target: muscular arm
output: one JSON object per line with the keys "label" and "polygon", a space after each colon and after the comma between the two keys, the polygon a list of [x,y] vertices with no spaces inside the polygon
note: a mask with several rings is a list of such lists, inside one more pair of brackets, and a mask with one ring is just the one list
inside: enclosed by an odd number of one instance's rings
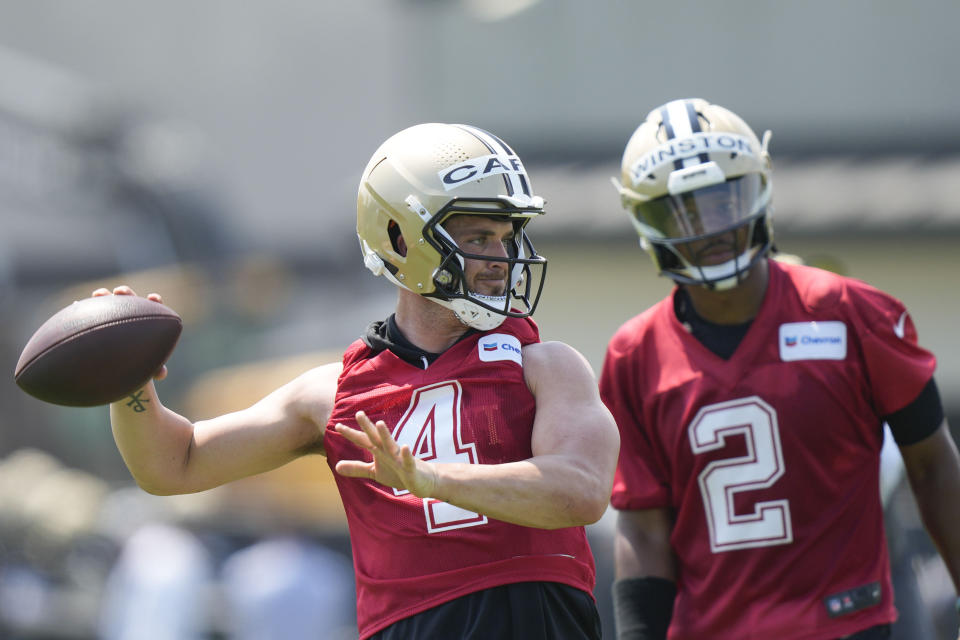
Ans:
{"label": "muscular arm", "polygon": [[960,514],[960,457],[945,419],[933,434],[916,443],[900,447],[909,481],[925,526],[945,563],[956,588],[960,594]]}
{"label": "muscular arm", "polygon": [[347,476],[373,478],[382,483],[409,490],[418,497],[432,497],[496,519],[526,526],[551,529],[589,524],[602,517],[608,503],[619,446],[619,436],[613,419],[600,400],[594,376],[586,360],[572,348],[561,343],[541,343],[524,347],[523,358],[526,381],[536,400],[536,414],[533,430],[531,459],[496,465],[448,463],[428,463],[413,457],[407,448],[400,449],[383,422],[373,425],[365,418],[359,419],[363,432],[340,425],[337,432],[374,452],[374,462],[340,461],[336,471]]}
{"label": "muscular arm", "polygon": [[123,459],[139,486],[151,493],[167,495],[203,491],[230,481],[276,468],[306,453],[322,453],[323,431],[332,406],[340,364],[331,364],[310,371],[275,391],[247,409],[194,423],[162,405],[152,382],[131,397],[110,405],[111,423],[114,437]]}

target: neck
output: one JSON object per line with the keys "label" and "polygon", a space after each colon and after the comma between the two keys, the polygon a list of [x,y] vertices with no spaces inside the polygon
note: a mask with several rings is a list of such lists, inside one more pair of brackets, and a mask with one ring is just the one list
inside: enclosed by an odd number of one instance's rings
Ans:
{"label": "neck", "polygon": [[757,314],[764,299],[769,279],[768,259],[762,259],[753,266],[745,280],[735,287],[724,291],[715,291],[703,286],[684,286],[698,315],[708,322],[721,325],[741,324],[752,320]]}
{"label": "neck", "polygon": [[430,353],[441,353],[455,343],[469,328],[460,322],[452,311],[418,295],[400,288],[395,315],[396,324],[405,337],[415,346]]}

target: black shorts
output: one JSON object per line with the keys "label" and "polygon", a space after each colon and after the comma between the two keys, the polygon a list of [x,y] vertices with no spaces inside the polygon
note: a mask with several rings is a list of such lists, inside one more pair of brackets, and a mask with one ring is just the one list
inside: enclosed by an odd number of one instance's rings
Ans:
{"label": "black shorts", "polygon": [[504,585],[468,594],[397,622],[371,636],[371,640],[600,640],[602,634],[599,614],[591,594],[563,584],[550,582],[525,582]]}

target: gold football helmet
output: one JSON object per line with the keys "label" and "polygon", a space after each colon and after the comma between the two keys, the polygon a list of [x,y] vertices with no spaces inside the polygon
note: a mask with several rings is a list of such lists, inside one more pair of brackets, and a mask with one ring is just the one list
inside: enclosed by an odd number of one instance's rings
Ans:
{"label": "gold football helmet", "polygon": [[[701,99],[674,100],[652,110],[627,143],[621,163],[621,180],[614,183],[641,239],[641,245],[650,255],[660,273],[680,283],[702,285],[719,290],[735,287],[772,246],[770,158],[767,150],[771,134],[765,131],[762,143],[743,120],[729,110]],[[709,254],[731,257],[719,264],[709,258]]]}
{"label": "gold football helmet", "polygon": [[[536,253],[524,230],[529,220],[543,214],[543,198],[534,195],[525,169],[514,151],[497,136],[476,127],[456,124],[429,123],[412,126],[392,136],[377,149],[363,173],[359,187],[357,231],[365,264],[375,275],[383,275],[395,284],[451,309],[465,325],[485,331],[497,327],[507,317],[525,317],[534,313],[543,285],[547,260]],[[506,259],[496,258],[495,262],[507,262],[511,279],[505,296],[491,296],[469,291],[464,274],[465,259],[494,260],[489,257],[465,253],[442,227],[451,216],[463,214],[503,218],[513,222],[514,238]]]}

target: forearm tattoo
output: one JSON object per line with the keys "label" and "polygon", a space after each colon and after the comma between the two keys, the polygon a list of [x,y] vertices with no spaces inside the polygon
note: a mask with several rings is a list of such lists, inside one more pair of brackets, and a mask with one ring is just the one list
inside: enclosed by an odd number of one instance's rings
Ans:
{"label": "forearm tattoo", "polygon": [[144,392],[143,388],[129,396],[129,400],[126,404],[126,406],[131,407],[134,412],[142,412],[146,411],[145,403],[149,403],[151,401],[147,398],[141,398]]}

